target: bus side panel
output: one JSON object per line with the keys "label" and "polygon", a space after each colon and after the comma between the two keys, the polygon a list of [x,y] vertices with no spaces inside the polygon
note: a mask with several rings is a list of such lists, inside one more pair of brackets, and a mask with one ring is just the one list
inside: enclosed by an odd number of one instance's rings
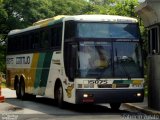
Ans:
{"label": "bus side panel", "polygon": [[26,92],[29,93],[34,93],[34,90],[35,76],[37,68],[37,65],[39,57],[39,53],[34,53],[32,58],[31,69],[30,67],[28,76],[25,77],[27,78],[25,82],[26,84]]}
{"label": "bus side panel", "polygon": [[8,61],[7,64],[7,75],[8,79],[7,80],[8,85],[12,90],[14,87],[15,76],[17,76],[18,80],[20,81],[20,78],[24,80],[25,84],[25,92],[28,93],[38,95],[44,95],[45,93],[46,85],[48,80],[48,76],[50,71],[51,60],[52,58],[53,52],[45,52],[43,53],[24,54],[14,55],[7,56]]}
{"label": "bus side panel", "polygon": [[14,74],[14,69],[7,68],[7,73],[6,78],[7,76],[6,81],[7,87],[11,89],[14,89],[14,81],[16,74]]}
{"label": "bus side panel", "polygon": [[48,77],[50,70],[50,68],[51,60],[53,52],[49,52],[47,53],[40,53],[40,55],[38,61],[37,68],[35,76],[34,90],[34,94],[43,95],[45,95],[46,86],[48,81]]}
{"label": "bus side panel", "polygon": [[63,65],[63,59],[61,57],[61,53],[55,52],[54,52],[52,57],[49,74],[48,79],[48,80],[45,93],[45,97],[52,98],[54,98],[54,94],[55,84],[56,80],[60,80],[62,84],[63,90],[63,100],[70,103],[75,103],[75,89],[74,82],[69,82],[68,78],[66,77],[65,72]]}
{"label": "bus side panel", "polygon": [[[23,79],[25,83],[25,92],[28,93],[33,93],[33,87],[35,76],[36,69],[37,65],[37,62],[39,54],[37,53],[33,54],[26,54],[12,55],[8,55],[6,59],[7,59],[7,83],[9,88],[14,89],[15,76],[16,78],[16,75],[19,82],[20,82],[20,78],[24,78]],[[26,59],[28,59],[27,61],[26,63]]]}
{"label": "bus side panel", "polygon": [[53,55],[51,59],[50,68],[49,72],[48,79],[45,92],[45,96],[49,98],[54,98],[54,93],[55,83],[57,79],[62,80],[62,77],[60,73],[61,71],[61,65],[62,67],[61,61],[61,57],[60,59],[61,53],[59,52],[53,52]]}

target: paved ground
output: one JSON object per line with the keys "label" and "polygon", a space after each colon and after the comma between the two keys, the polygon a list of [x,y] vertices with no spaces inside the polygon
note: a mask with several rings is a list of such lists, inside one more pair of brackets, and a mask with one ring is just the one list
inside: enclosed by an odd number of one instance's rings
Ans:
{"label": "paved ground", "polygon": [[8,89],[10,88],[2,88],[2,96],[4,96],[6,98],[16,98],[16,92],[13,90]]}
{"label": "paved ground", "polygon": [[150,120],[159,120],[160,118],[159,116],[150,115],[144,114],[134,107],[138,107],[142,108],[146,105],[146,101],[140,104],[126,104],[121,106],[120,110],[116,111],[112,111],[109,106],[108,104],[104,104],[91,106],[83,105],[80,106],[76,105],[71,105],[71,104],[65,109],[61,109],[57,107],[54,103],[52,99],[47,99],[42,97],[38,97],[38,98],[32,101],[23,101],[16,99],[15,91],[6,88],[2,90],[2,95],[4,95],[6,100],[2,103],[0,103],[0,120],[46,120],[74,120],[101,120],[128,120],[139,120],[143,119]]}
{"label": "paved ground", "polygon": [[160,111],[156,110],[152,110],[154,109],[148,107],[148,101],[146,96],[144,99],[144,102],[140,103],[130,103],[124,104],[128,107],[133,108],[138,110],[146,114],[151,115],[158,115],[160,119]]}

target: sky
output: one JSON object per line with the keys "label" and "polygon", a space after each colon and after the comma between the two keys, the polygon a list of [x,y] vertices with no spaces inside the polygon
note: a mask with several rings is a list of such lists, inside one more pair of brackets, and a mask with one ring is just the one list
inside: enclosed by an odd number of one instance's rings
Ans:
{"label": "sky", "polygon": [[140,2],[144,2],[146,0],[137,0]]}

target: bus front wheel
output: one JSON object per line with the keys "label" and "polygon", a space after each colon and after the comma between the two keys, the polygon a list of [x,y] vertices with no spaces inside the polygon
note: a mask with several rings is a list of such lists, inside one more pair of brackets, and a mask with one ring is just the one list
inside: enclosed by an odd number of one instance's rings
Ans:
{"label": "bus front wheel", "polygon": [[119,110],[120,105],[122,104],[120,103],[110,103],[110,106],[112,110]]}
{"label": "bus front wheel", "polygon": [[56,90],[56,97],[55,95],[56,99],[55,97],[57,103],[60,108],[63,108],[64,107],[63,94],[63,89],[61,83],[60,83]]}

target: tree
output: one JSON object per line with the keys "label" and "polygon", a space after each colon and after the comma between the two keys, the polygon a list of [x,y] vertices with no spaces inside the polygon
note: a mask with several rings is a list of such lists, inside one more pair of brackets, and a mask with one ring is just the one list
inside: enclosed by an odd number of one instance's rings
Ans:
{"label": "tree", "polygon": [[[134,7],[138,5],[138,0],[122,0],[120,1],[116,1],[116,5],[115,3],[111,8],[111,9],[110,13],[113,14],[125,16],[135,17],[138,15],[135,14]],[[113,13],[111,12],[114,11]]]}
{"label": "tree", "polygon": [[75,0],[77,1],[73,0],[52,0],[52,6],[51,10],[55,12],[55,15],[72,15],[79,14],[83,14],[82,11],[82,10],[87,4],[88,3],[84,0]]}
{"label": "tree", "polygon": [[6,26],[5,22],[8,17],[8,15],[5,9],[4,10],[4,5],[2,0],[0,0],[0,24],[1,22],[0,27],[0,45],[2,43],[4,39],[5,31],[7,28],[7,24]]}

